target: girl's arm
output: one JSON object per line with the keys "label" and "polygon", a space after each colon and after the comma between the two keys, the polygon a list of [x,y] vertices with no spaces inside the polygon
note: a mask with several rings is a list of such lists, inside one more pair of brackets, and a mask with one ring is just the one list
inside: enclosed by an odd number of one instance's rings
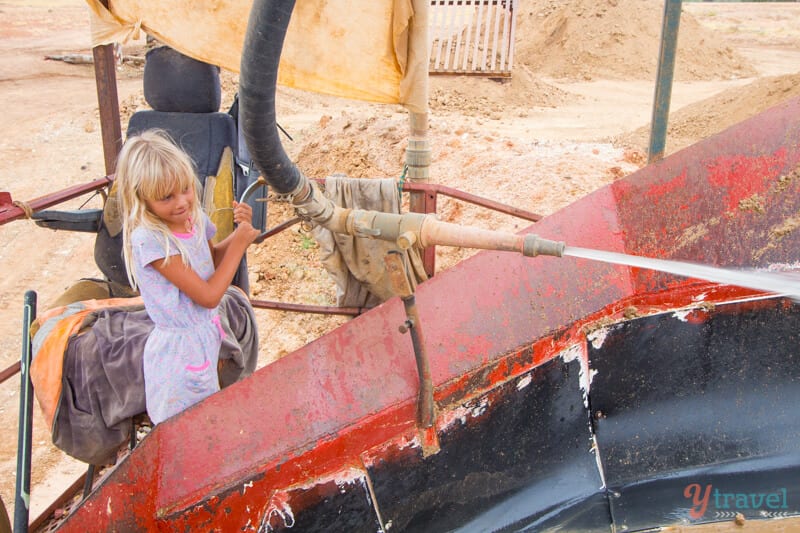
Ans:
{"label": "girl's arm", "polygon": [[[254,228],[249,221],[241,220],[233,233],[220,244],[225,243],[223,247],[210,245],[216,267],[215,271],[208,280],[204,280],[188,265],[184,263],[179,255],[171,257],[166,264],[164,259],[155,260],[152,264],[156,270],[198,305],[209,308],[215,308],[219,303],[238,270],[239,264],[248,247],[259,234],[258,230]],[[220,257],[216,257],[218,252]]]}

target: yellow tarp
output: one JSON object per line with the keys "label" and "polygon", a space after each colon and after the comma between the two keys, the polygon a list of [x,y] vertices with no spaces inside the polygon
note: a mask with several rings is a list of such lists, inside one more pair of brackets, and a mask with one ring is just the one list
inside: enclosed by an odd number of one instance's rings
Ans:
{"label": "yellow tarp", "polygon": [[[427,77],[428,69],[427,14],[428,0],[297,0],[290,22],[281,58],[278,83],[285,86],[348,98],[385,103],[401,103],[414,113],[427,113]],[[92,14],[92,38],[94,46],[138,38],[140,29],[188,56],[238,73],[252,0],[109,0],[107,9],[97,0],[87,0]]]}

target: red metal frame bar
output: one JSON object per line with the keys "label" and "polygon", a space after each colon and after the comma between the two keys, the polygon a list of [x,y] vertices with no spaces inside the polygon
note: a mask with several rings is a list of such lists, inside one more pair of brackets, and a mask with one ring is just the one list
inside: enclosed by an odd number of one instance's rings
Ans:
{"label": "red metal frame bar", "polygon": [[54,514],[56,510],[64,506],[70,500],[75,497],[85,484],[88,471],[79,476],[72,484],[30,523],[29,527],[29,531],[37,531],[44,526],[47,522]]}
{"label": "red metal frame bar", "polygon": [[541,220],[542,216],[522,209],[517,208],[455,189],[450,187],[438,184],[434,184],[412,183],[406,182],[403,187],[404,192],[423,192],[435,195],[441,194],[446,196],[513,216],[534,222]]}
{"label": "red metal frame bar", "polygon": [[5,369],[0,372],[0,384],[4,383],[5,381],[9,379],[20,371],[21,367],[20,361],[17,361]]}
{"label": "red metal frame bar", "polygon": [[[411,193],[415,198],[421,212],[428,214],[437,212],[437,199],[439,194],[509,215],[535,222],[541,219],[540,215],[442,185],[437,184],[415,183],[405,182],[402,191]],[[88,183],[76,185],[51,194],[40,197],[25,203],[35,212],[64,202],[89,192],[93,192],[109,185],[113,182],[113,177],[107,176]],[[266,309],[319,314],[333,314],[355,316],[362,313],[367,309],[355,307],[346,308],[308,305],[259,300],[251,300],[253,307]],[[4,192],[0,198],[0,225],[26,217],[25,211],[12,202],[10,194]],[[435,275],[435,246],[430,246],[423,251],[423,265],[429,277]],[[269,230],[260,236],[258,243],[300,222],[300,218],[294,218],[284,222]],[[19,370],[19,363],[11,374],[6,375],[12,368],[0,372],[0,384]],[[314,180],[322,184],[324,180]]]}
{"label": "red metal frame bar", "polygon": [[[427,183],[407,183],[403,185],[405,191],[407,186],[412,195],[417,195],[417,200],[423,212],[427,214],[436,213],[437,209],[438,190],[435,185]],[[436,255],[436,247],[434,245],[425,248],[422,253],[422,261],[424,269],[428,277],[434,276],[436,269],[435,261]],[[414,192],[414,188],[419,189]]]}
{"label": "red metal frame bar", "polygon": [[[93,192],[109,185],[113,181],[111,177],[107,176],[88,183],[76,185],[32,200],[25,203],[35,212],[64,202],[80,196],[89,192]],[[26,217],[25,211],[20,207],[11,202],[10,195],[4,197],[5,199],[0,199],[0,226],[8,222]]]}
{"label": "red metal frame bar", "polygon": [[328,314],[357,316],[370,309],[369,308],[357,307],[314,306],[314,305],[298,304],[251,299],[250,302],[253,307],[256,308],[285,311],[302,312],[314,314]]}
{"label": "red metal frame bar", "polygon": [[[96,87],[100,117],[101,132],[103,144],[104,158],[106,173],[110,175],[115,172],[117,158],[122,146],[122,138],[118,91],[116,76],[116,61],[114,55],[113,44],[94,46],[93,53]],[[109,0],[99,0],[107,9]]]}

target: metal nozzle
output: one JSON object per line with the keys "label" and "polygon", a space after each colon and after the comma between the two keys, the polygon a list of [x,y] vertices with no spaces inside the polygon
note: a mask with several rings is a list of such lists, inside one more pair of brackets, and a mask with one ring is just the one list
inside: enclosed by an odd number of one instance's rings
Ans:
{"label": "metal nozzle", "polygon": [[539,238],[537,235],[529,234],[524,236],[523,244],[523,248],[522,252],[524,256],[533,257],[540,255],[547,255],[559,257],[562,257],[565,247],[565,243],[562,241],[555,241]]}

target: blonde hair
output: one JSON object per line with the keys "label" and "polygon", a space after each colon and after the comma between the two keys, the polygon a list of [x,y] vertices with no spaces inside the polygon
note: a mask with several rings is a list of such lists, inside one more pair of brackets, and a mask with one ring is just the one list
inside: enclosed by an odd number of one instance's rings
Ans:
{"label": "blonde hair", "polygon": [[197,225],[197,230],[205,234],[204,219],[201,215],[201,206],[198,181],[192,160],[183,150],[176,145],[165,131],[157,129],[149,129],[127,139],[118,157],[115,181],[115,186],[122,212],[123,226],[123,254],[128,277],[132,287],[136,289],[136,281],[132,261],[131,235],[134,229],[141,226],[158,232],[163,238],[166,262],[170,241],[178,249],[184,262],[188,262],[186,249],[162,220],[147,208],[146,201],[163,199],[177,187],[183,189],[191,187],[195,194],[195,200],[191,216]]}

